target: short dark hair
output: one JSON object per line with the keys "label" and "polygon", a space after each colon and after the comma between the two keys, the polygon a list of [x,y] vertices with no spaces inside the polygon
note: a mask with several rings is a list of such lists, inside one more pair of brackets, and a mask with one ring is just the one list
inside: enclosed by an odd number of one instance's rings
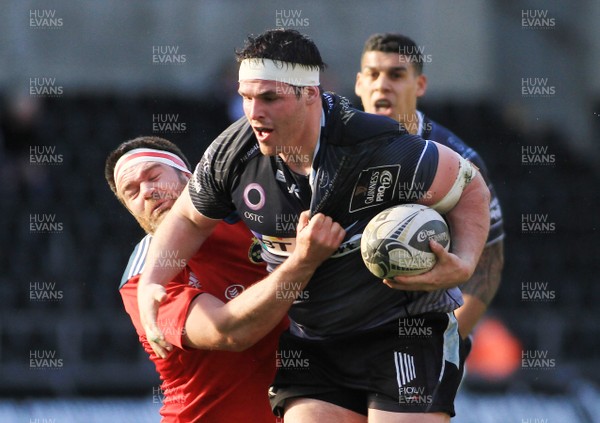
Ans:
{"label": "short dark hair", "polygon": [[180,149],[173,143],[163,138],[152,136],[141,136],[134,139],[126,141],[121,144],[114,150],[108,156],[105,163],[105,179],[113,192],[118,198],[116,184],[114,178],[114,169],[119,158],[129,151],[139,148],[149,148],[167,151],[176,155],[181,158],[188,168],[190,168],[190,163]]}
{"label": "short dark hair", "polygon": [[422,74],[423,70],[424,59],[423,55],[414,40],[404,35],[397,33],[378,33],[370,36],[365,43],[363,50],[362,55],[370,51],[377,51],[387,53],[396,53],[407,58],[414,68],[418,75]]}
{"label": "short dark hair", "polygon": [[245,46],[241,49],[236,50],[235,54],[238,62],[248,59],[269,59],[275,61],[289,62],[319,69],[322,72],[327,66],[322,60],[319,50],[313,41],[307,36],[295,30],[279,28],[267,31],[255,37],[249,35],[246,41]]}

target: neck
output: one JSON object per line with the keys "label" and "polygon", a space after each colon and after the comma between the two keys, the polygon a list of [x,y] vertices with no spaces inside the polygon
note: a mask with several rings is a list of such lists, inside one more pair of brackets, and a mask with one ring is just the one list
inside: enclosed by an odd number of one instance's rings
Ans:
{"label": "neck", "polygon": [[290,169],[296,173],[304,175],[310,175],[312,168],[314,154],[320,137],[322,108],[320,104],[309,112],[308,121],[304,132],[300,138],[298,145],[286,146],[282,147],[282,151],[278,154]]}
{"label": "neck", "polygon": [[404,116],[404,119],[399,122],[402,123],[402,124],[410,134],[414,135],[418,133],[419,125],[419,117],[415,109],[412,112],[401,116]]}

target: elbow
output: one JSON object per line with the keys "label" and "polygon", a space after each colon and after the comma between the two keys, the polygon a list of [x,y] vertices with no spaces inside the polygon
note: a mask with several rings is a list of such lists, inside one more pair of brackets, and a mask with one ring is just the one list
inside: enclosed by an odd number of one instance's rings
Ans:
{"label": "elbow", "polygon": [[220,334],[210,339],[203,338],[198,340],[191,339],[187,336],[184,340],[184,345],[191,348],[201,350],[203,350],[237,352],[241,352],[246,350],[251,347],[254,343],[243,337],[230,336],[226,334]]}
{"label": "elbow", "polygon": [[219,343],[220,347],[219,350],[233,352],[242,352],[248,349],[253,346],[257,342],[251,340],[247,337],[241,336],[233,336],[223,336]]}
{"label": "elbow", "polygon": [[473,181],[476,184],[470,184],[470,186],[473,186],[473,190],[479,194],[481,203],[486,205],[486,209],[490,210],[489,209],[489,205],[491,200],[491,194],[487,185],[481,174],[478,174]]}
{"label": "elbow", "polygon": [[482,179],[482,183],[484,188],[484,192],[482,193],[484,204],[486,204],[487,208],[488,212],[489,211],[489,207],[491,200],[491,195],[490,191],[488,187]]}
{"label": "elbow", "polygon": [[220,350],[234,352],[242,352],[254,345],[257,341],[257,339],[253,339],[252,335],[252,331],[242,325],[236,324],[236,321],[226,320],[215,326],[217,342]]}
{"label": "elbow", "polygon": [[213,326],[212,328],[204,327],[201,331],[194,327],[188,327],[184,334],[183,340],[183,344],[192,349],[219,351],[240,352],[244,351],[254,345],[257,341],[244,334],[240,334],[233,330],[229,330]]}

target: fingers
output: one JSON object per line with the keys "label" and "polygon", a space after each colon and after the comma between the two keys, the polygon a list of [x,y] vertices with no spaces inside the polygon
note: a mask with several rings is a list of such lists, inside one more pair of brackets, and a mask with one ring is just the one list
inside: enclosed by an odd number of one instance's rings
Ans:
{"label": "fingers", "polygon": [[468,270],[468,264],[464,262],[457,256],[448,252],[439,243],[431,243],[432,250],[434,250],[437,259],[433,268],[426,272],[419,275],[403,276],[396,276],[392,279],[383,281],[386,285],[392,288],[410,291],[430,291],[455,287],[466,281],[469,277]]}
{"label": "fingers", "polygon": [[164,336],[157,323],[158,310],[161,302],[166,299],[166,291],[163,286],[156,284],[150,284],[150,285],[138,287],[138,296],[140,315],[140,319],[144,328],[148,342],[155,353],[163,359],[167,357],[168,352],[172,350],[172,345],[165,340]]}
{"label": "fingers", "polygon": [[335,248],[339,247],[345,236],[345,231],[341,225],[333,220],[332,218],[321,213],[318,213],[311,218],[309,223],[315,231],[316,233],[320,234],[325,241]]}
{"label": "fingers", "polygon": [[419,275],[403,276],[396,276],[391,280],[385,280],[384,283],[390,287],[396,289],[408,290],[413,291],[430,290],[437,289],[436,281],[439,276],[440,270],[444,270],[444,267],[448,265],[452,259],[449,252],[445,250],[443,246],[434,240],[430,240],[429,244],[432,251],[436,256],[436,264],[432,269]]}
{"label": "fingers", "polygon": [[432,272],[427,272],[420,275],[406,276],[396,276],[392,279],[384,279],[383,283],[389,287],[395,289],[410,291],[426,291],[434,289],[431,285],[430,277],[429,273]]}
{"label": "fingers", "polygon": [[330,229],[330,232],[332,236],[333,240],[337,245],[341,244],[344,239],[346,235],[346,231],[345,230],[340,224],[336,222],[332,222],[332,225]]}
{"label": "fingers", "polygon": [[448,255],[448,253],[442,245],[436,241],[430,238],[429,245],[432,251],[436,256],[438,260]]}
{"label": "fingers", "polygon": [[156,311],[158,311],[158,307],[162,301],[166,300],[166,290],[163,286],[159,285],[154,289],[153,296],[153,297],[156,303]]}
{"label": "fingers", "polygon": [[321,230],[325,232],[333,231],[336,226],[340,228],[342,227],[335,222],[334,222],[332,218],[321,213],[316,213],[310,220],[309,224],[315,229]]}
{"label": "fingers", "polygon": [[328,225],[329,223],[327,222],[332,222],[331,218],[321,213],[316,214],[310,218],[309,225],[316,229],[320,229],[323,225]]}
{"label": "fingers", "polygon": [[166,341],[160,329],[157,325],[149,326],[146,330],[146,334],[148,342],[156,355],[163,359],[167,358],[168,354],[172,349],[172,345]]}
{"label": "fingers", "polygon": [[[306,263],[317,266],[333,254],[340,245],[344,238],[345,232],[343,228],[331,218],[321,213],[317,213],[308,220],[308,213],[302,213],[299,219],[298,227],[299,229],[296,240],[295,255]],[[300,225],[305,225],[301,230]]]}
{"label": "fingers", "polygon": [[302,230],[307,226],[308,226],[310,218],[310,212],[309,210],[305,210],[300,214],[298,223],[297,228],[297,233],[298,233]]}

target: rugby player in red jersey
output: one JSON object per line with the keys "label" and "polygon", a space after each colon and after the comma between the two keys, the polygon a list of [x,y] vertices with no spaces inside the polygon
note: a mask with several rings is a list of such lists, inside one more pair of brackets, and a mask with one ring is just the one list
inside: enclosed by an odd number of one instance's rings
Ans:
{"label": "rugby player in red jersey", "polygon": [[[176,145],[157,137],[141,137],[121,144],[106,160],[105,176],[113,192],[148,234],[135,248],[120,284],[120,293],[140,339],[162,380],[163,404],[160,412],[164,422],[243,422],[274,422],[275,418],[269,407],[268,388],[275,374],[276,349],[279,336],[288,324],[285,316],[289,307],[305,286],[316,267],[334,252],[344,236],[343,228],[321,214],[309,219],[305,213],[298,224],[297,248],[286,264],[268,276],[260,259],[260,246],[243,223],[233,215],[221,222],[199,250],[184,264],[184,268],[166,286],[166,295],[158,316],[158,325],[169,345],[154,351],[144,332],[137,304],[137,286],[153,234],[185,187],[191,174],[187,161]],[[160,266],[182,266],[177,251],[163,251]]]}

